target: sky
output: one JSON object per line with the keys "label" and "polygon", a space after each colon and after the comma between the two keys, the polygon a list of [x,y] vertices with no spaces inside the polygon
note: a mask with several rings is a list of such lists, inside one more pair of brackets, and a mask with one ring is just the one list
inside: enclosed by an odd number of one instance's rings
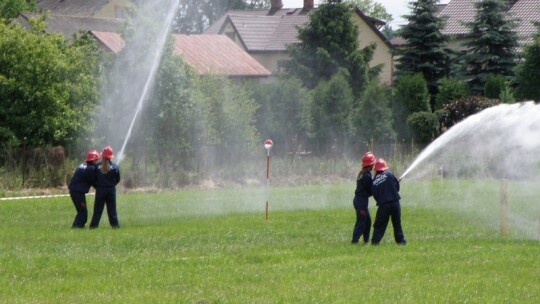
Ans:
{"label": "sky", "polygon": [[[394,20],[390,24],[393,29],[397,29],[406,22],[401,16],[409,14],[408,4],[411,0],[374,0],[381,4],[386,8],[387,12],[391,14]],[[285,8],[299,8],[303,6],[303,0],[282,0],[283,6]],[[441,0],[438,4],[446,4],[451,0]],[[323,1],[319,0],[315,0],[316,5]]]}

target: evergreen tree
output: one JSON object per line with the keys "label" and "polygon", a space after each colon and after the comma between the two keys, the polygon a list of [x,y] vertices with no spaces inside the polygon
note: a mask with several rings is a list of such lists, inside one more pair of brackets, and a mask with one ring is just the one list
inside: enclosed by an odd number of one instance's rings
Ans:
{"label": "evergreen tree", "polygon": [[421,73],[428,84],[428,88],[431,98],[431,105],[433,109],[435,105],[435,97],[438,92],[438,88],[441,80],[449,75],[451,68],[450,52],[446,47],[449,38],[440,32],[444,26],[444,20],[435,16],[437,0],[418,0],[409,3],[411,10],[411,15],[403,16],[409,23],[398,31],[398,35],[405,39],[406,43],[402,50],[395,52],[398,56],[396,68],[398,76],[407,75],[413,75],[417,73]]}
{"label": "evergreen tree", "polygon": [[291,59],[286,66],[288,73],[302,80],[303,84],[310,89],[316,87],[321,81],[330,80],[342,67],[348,71],[348,80],[355,95],[359,96],[368,81],[369,77],[373,77],[380,66],[375,67],[370,70],[368,64],[373,55],[375,44],[359,50],[358,35],[358,28],[351,20],[351,11],[349,5],[343,3],[339,0],[328,0],[328,2],[321,5],[309,15],[309,23],[304,27],[300,28],[298,37],[301,42],[289,47]]}
{"label": "evergreen tree", "polygon": [[540,50],[540,24],[538,24],[539,30],[534,39],[533,43],[525,48],[524,53],[524,62],[518,66],[516,77],[516,81],[518,85],[516,91],[516,97],[520,100],[535,100],[540,102]]}
{"label": "evergreen tree", "polygon": [[464,74],[473,94],[482,94],[485,82],[490,74],[501,75],[507,78],[507,80],[513,80],[517,57],[516,52],[518,45],[518,38],[517,34],[514,30],[516,26],[516,21],[507,18],[506,9],[506,1],[498,0],[483,0],[474,4],[476,9],[475,21],[466,23],[466,26],[470,29],[468,42],[463,44],[467,49],[464,57],[465,69]]}

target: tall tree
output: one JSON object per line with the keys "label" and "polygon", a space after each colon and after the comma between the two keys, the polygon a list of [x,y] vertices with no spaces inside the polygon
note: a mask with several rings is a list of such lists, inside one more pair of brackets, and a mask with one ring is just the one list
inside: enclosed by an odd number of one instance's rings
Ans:
{"label": "tall tree", "polygon": [[350,4],[351,6],[359,8],[363,13],[370,17],[389,22],[393,21],[393,17],[386,9],[382,4],[374,0],[346,0],[343,2]]}
{"label": "tall tree", "polygon": [[269,0],[183,0],[180,4],[174,24],[174,31],[180,33],[202,33],[215,21],[223,15],[226,11],[234,9],[260,9],[269,7]]}
{"label": "tall tree", "polygon": [[524,54],[524,61],[518,66],[516,74],[516,79],[517,87],[515,96],[521,100],[534,100],[540,103],[540,73],[537,71],[540,71],[540,24],[536,24],[539,29],[532,44],[525,47]]}
{"label": "tall tree", "polygon": [[518,46],[518,38],[517,34],[514,30],[517,25],[516,21],[508,18],[507,11],[507,1],[497,0],[483,0],[474,4],[476,11],[476,15],[474,21],[464,24],[469,28],[468,41],[462,45],[467,48],[464,55],[464,74],[469,84],[473,94],[481,95],[488,76],[492,74],[505,76],[509,80],[513,80],[515,67],[517,63],[516,49]]}
{"label": "tall tree", "polygon": [[288,73],[300,79],[307,88],[314,88],[322,81],[328,81],[342,68],[348,71],[347,79],[355,95],[359,96],[372,75],[371,71],[379,69],[380,67],[370,70],[368,64],[372,57],[375,47],[371,45],[359,51],[358,28],[351,20],[351,8],[340,0],[329,0],[309,15],[309,20],[306,26],[299,29],[299,43],[289,47],[291,59],[286,66]]}
{"label": "tall tree", "polygon": [[430,95],[432,108],[435,106],[435,97],[438,92],[438,88],[441,80],[449,75],[451,68],[450,52],[447,48],[448,37],[442,34],[441,31],[445,25],[444,20],[435,16],[437,0],[419,0],[408,3],[411,9],[411,14],[403,17],[409,22],[402,29],[398,31],[398,35],[406,40],[404,47],[400,50],[396,50],[398,64],[396,66],[398,76],[405,75],[413,75],[417,73],[421,73],[427,82]]}

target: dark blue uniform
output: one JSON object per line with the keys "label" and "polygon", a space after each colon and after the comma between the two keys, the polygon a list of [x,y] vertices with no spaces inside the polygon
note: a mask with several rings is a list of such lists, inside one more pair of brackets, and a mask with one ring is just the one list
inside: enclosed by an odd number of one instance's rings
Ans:
{"label": "dark blue uniform", "polygon": [[371,227],[371,218],[369,213],[368,204],[368,199],[372,194],[372,176],[370,171],[364,173],[361,177],[357,179],[356,184],[355,197],[354,195],[353,203],[356,213],[356,220],[355,225],[353,230],[352,243],[357,243],[362,235],[365,243],[369,242],[369,238]]}
{"label": "dark blue uniform", "polygon": [[81,163],[75,171],[68,186],[70,196],[77,212],[77,214],[72,225],[72,228],[84,228],[88,218],[86,198],[85,194],[89,192],[90,187],[95,185],[97,178],[97,166],[92,163]]}
{"label": "dark blue uniform", "polygon": [[119,228],[120,226],[117,214],[116,205],[116,186],[120,180],[120,174],[119,167],[111,161],[109,173],[103,174],[101,170],[101,163],[98,167],[98,174],[96,184],[96,193],[95,198],[94,211],[90,225],[90,228],[98,228],[103,210],[106,205],[110,225],[114,228]]}
{"label": "dark blue uniform", "polygon": [[399,244],[406,244],[406,242],[402,228],[401,221],[400,194],[399,196],[400,185],[398,179],[389,171],[387,170],[377,174],[373,181],[373,195],[377,203],[378,208],[375,220],[372,240],[372,244],[377,245],[383,237],[390,218],[391,218],[394,232],[395,241]]}

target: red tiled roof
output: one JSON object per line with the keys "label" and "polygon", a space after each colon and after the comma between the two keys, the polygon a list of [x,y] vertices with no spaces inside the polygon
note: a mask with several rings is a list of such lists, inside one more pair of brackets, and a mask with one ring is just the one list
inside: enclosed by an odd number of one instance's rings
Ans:
{"label": "red tiled roof", "polygon": [[197,70],[199,74],[207,74],[211,73],[228,76],[243,77],[247,76],[266,77],[272,75],[269,71],[248,54],[244,50],[225,35],[174,35],[175,39],[174,50],[176,54],[182,54],[186,62]]}
{"label": "red tiled roof", "polygon": [[124,41],[120,35],[116,33],[110,32],[91,31],[91,34],[95,36],[99,42],[100,42],[109,49],[116,54],[120,52],[123,48],[125,45]]}
{"label": "red tiled roof", "polygon": [[[178,55],[182,55],[186,63],[195,68],[199,75],[212,74],[234,77],[269,77],[271,73],[235,43],[225,35],[174,35],[174,54]],[[125,46],[124,41],[118,33],[108,32],[100,32],[92,31],[91,33],[105,46],[115,53],[117,53]]]}

